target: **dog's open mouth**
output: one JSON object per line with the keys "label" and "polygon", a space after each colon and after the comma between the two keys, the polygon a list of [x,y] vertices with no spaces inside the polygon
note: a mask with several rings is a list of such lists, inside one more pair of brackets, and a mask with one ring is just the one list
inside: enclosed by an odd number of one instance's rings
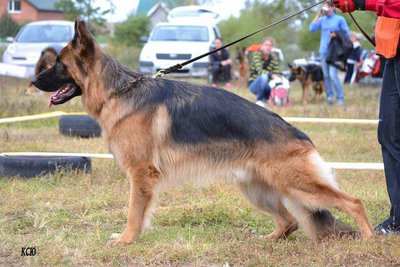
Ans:
{"label": "dog's open mouth", "polygon": [[80,89],[75,85],[71,83],[69,83],[64,85],[53,94],[49,99],[48,104],[50,108],[53,105],[57,105],[62,104],[74,97],[81,94]]}

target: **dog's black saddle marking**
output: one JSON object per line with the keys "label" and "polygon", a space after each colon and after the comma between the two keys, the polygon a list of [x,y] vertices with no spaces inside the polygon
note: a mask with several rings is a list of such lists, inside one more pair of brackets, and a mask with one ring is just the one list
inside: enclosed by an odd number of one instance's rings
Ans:
{"label": "dog's black saddle marking", "polygon": [[196,85],[188,83],[157,78],[159,79],[147,79],[141,91],[140,95],[148,95],[137,103],[139,108],[158,104],[162,104],[166,106],[173,122],[171,131],[173,140],[178,143],[201,143],[215,140],[224,141],[222,140],[255,141],[265,140],[272,143],[275,139],[284,135],[289,139],[297,139],[311,141],[308,136],[285,121],[276,114],[236,95],[228,91],[207,86]]}

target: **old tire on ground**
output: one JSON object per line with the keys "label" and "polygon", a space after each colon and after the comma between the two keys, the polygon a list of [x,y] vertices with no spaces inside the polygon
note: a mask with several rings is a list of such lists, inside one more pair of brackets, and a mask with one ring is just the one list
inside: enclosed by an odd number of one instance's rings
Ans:
{"label": "old tire on ground", "polygon": [[101,136],[101,129],[98,123],[93,119],[87,115],[65,115],[60,117],[59,124],[59,132],[64,135],[71,136],[81,137],[86,138],[93,137],[97,137]]}
{"label": "old tire on ground", "polygon": [[17,176],[27,178],[35,177],[41,175],[52,173],[59,170],[67,172],[83,172],[87,173],[91,171],[91,162],[90,158],[82,157],[70,157],[72,156],[64,157],[44,157],[26,156],[22,157],[18,156],[0,156],[0,177],[10,177]]}

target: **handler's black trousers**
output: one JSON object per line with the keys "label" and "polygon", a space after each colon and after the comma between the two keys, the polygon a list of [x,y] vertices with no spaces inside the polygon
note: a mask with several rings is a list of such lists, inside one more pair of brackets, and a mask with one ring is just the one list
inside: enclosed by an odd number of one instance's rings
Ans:
{"label": "handler's black trousers", "polygon": [[231,79],[231,67],[229,64],[224,66],[217,64],[213,64],[211,69],[212,75],[212,81],[213,83],[224,82],[229,82]]}
{"label": "handler's black trousers", "polygon": [[383,226],[400,230],[400,54],[399,51],[394,59],[387,60],[384,72],[380,103],[378,134],[378,140],[381,145],[388,193],[391,204],[390,215],[388,219],[383,224]]}

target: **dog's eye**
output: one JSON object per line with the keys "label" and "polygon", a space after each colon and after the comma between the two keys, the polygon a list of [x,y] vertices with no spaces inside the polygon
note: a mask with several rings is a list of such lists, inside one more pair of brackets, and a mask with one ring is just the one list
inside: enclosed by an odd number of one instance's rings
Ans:
{"label": "dog's eye", "polygon": [[62,63],[59,61],[57,61],[56,64],[56,70],[59,71],[63,71],[64,67]]}

